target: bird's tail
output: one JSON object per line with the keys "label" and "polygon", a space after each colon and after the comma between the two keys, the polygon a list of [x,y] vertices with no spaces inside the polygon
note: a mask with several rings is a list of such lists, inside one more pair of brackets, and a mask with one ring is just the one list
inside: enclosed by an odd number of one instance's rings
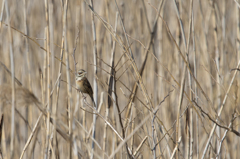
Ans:
{"label": "bird's tail", "polygon": [[91,97],[93,103],[95,108],[96,108],[96,105],[94,100],[93,95],[89,96]]}

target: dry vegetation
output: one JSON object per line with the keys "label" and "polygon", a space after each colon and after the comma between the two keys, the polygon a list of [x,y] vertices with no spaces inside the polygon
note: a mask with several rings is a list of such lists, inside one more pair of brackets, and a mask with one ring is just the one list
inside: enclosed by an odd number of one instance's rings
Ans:
{"label": "dry vegetation", "polygon": [[[239,72],[240,48],[240,16],[238,0],[115,0],[93,0],[93,9],[91,0],[44,0],[1,0],[0,53],[0,100],[1,112],[4,116],[1,138],[1,150],[3,158],[62,158],[172,158],[240,158],[239,93],[240,76]],[[75,85],[75,70],[82,68],[88,72],[87,76],[93,88],[97,109],[94,109],[90,98],[77,92]]]}

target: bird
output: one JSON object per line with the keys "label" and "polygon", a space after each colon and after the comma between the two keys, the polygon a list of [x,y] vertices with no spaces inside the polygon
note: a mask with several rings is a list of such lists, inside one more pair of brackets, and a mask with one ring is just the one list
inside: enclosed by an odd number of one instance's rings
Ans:
{"label": "bird", "polygon": [[81,92],[81,93],[85,93],[89,95],[95,107],[95,102],[93,96],[93,91],[91,85],[86,77],[87,72],[85,70],[81,69],[80,68],[77,72],[76,77],[76,82],[77,90]]}

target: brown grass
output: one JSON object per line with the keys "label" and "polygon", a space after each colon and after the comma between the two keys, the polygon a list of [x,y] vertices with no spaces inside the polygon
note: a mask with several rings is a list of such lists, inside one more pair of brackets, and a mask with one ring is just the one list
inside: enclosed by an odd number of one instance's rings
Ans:
{"label": "brown grass", "polygon": [[[14,59],[15,79],[15,97],[16,101],[14,119],[11,113],[12,95],[10,48],[6,9],[0,10],[3,16],[0,28],[0,98],[1,114],[4,114],[4,123],[2,131],[1,150],[4,158],[20,158],[22,153],[24,158],[90,158],[93,154],[94,158],[169,158],[173,156],[177,158],[238,158],[240,151],[239,82],[240,77],[237,69],[240,56],[240,14],[237,1],[231,0],[205,1],[194,1],[191,8],[191,0],[183,1],[177,0],[177,10],[174,1],[168,0],[130,0],[116,1],[120,12],[117,22],[115,22],[117,9],[115,1],[103,0],[93,0],[93,10],[88,6],[89,0],[68,1],[66,23],[63,22],[66,1],[47,1],[48,5],[41,1],[27,0],[24,6],[24,1],[14,0],[8,0]],[[75,90],[75,67],[86,69],[88,78],[98,99],[99,112],[92,108],[90,97],[85,98]],[[94,132],[93,113],[97,115],[95,127],[96,134],[93,140],[92,129]],[[96,44],[93,38],[93,21],[96,29]],[[94,63],[94,53],[97,53],[97,64]],[[12,138],[11,131],[14,126],[15,132]],[[98,83],[94,87],[94,77]],[[11,150],[11,141],[15,142]],[[95,64],[97,69],[97,75],[94,69]],[[95,16],[92,22],[92,12]],[[178,22],[181,17],[182,25]],[[62,31],[66,27],[66,34]],[[23,16],[26,11],[26,20]],[[92,140],[95,145],[92,149]],[[183,68],[188,65],[185,72]]]}

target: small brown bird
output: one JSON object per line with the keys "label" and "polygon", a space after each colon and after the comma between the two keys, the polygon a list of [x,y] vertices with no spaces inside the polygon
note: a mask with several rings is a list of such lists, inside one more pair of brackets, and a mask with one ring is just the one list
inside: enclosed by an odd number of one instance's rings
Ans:
{"label": "small brown bird", "polygon": [[95,104],[93,96],[93,91],[91,86],[87,78],[86,77],[87,72],[85,70],[81,69],[79,70],[78,71],[76,77],[76,83],[78,91],[80,91],[80,92],[88,94],[91,98],[93,103],[94,103],[94,107],[95,105]]}

